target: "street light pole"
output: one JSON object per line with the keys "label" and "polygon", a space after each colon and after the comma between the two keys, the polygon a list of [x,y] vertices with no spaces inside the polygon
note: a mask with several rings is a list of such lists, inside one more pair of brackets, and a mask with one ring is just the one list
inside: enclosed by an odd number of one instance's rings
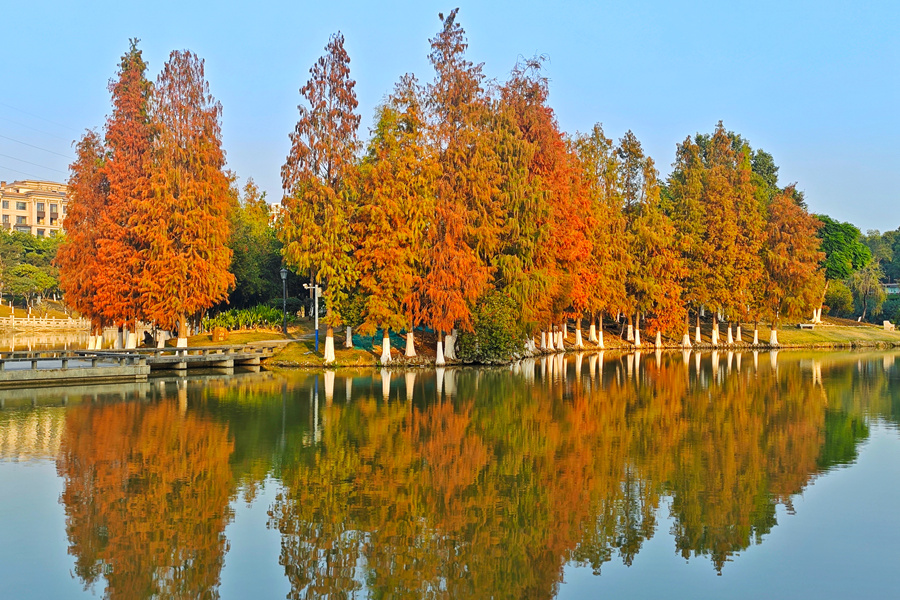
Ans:
{"label": "street light pole", "polygon": [[286,268],[282,267],[280,271],[281,278],[283,283],[283,334],[287,336],[286,315],[286,281],[288,272]]}
{"label": "street light pole", "polygon": [[318,352],[319,348],[319,337],[318,302],[320,287],[317,285],[303,284],[303,287],[308,290],[313,290],[314,300],[314,317],[315,339],[315,352]]}

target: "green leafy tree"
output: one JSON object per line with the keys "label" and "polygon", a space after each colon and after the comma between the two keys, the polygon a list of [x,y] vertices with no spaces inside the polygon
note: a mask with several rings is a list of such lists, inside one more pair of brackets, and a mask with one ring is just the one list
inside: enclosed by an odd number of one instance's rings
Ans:
{"label": "green leafy tree", "polygon": [[854,295],[855,304],[861,309],[861,318],[864,322],[868,316],[875,316],[880,314],[882,305],[885,301],[886,295],[882,286],[883,272],[877,261],[871,261],[864,267],[852,273],[848,279],[848,285]]}
{"label": "green leafy tree", "polygon": [[265,193],[259,190],[252,178],[245,183],[242,194],[232,186],[229,218],[231,229],[229,243],[232,253],[231,271],[235,277],[235,286],[229,297],[229,304],[239,308],[244,308],[267,302],[272,299],[280,299],[282,294],[282,283],[280,278],[281,260],[281,245],[271,224],[269,206],[265,198]]}
{"label": "green leafy tree", "polygon": [[855,226],[849,223],[841,223],[825,215],[816,215],[816,218],[824,224],[817,235],[822,239],[821,248],[825,255],[823,262],[826,280],[845,280],[855,271],[865,266],[872,258],[871,251],[863,242],[860,230]]}

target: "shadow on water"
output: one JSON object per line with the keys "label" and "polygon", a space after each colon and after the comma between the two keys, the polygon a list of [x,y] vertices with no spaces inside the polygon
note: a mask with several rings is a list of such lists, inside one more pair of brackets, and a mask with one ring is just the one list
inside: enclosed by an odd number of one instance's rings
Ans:
{"label": "shadow on water", "polygon": [[660,509],[669,509],[676,551],[686,558],[702,556],[719,572],[736,554],[765,538],[777,524],[776,507],[793,512],[792,499],[820,474],[854,461],[872,418],[897,424],[900,411],[897,353],[723,353],[590,353],[541,357],[505,368],[228,374],[162,378],[139,384],[15,392],[0,411],[0,459],[54,458],[62,480],[69,553],[75,557],[75,574],[87,587],[103,582],[108,597],[215,597],[229,544],[224,535],[239,495],[250,503],[265,480],[277,480],[281,489],[270,509],[268,526],[281,534],[280,561],[295,598],[336,595],[549,598],[557,593],[566,564],[588,565],[598,574],[609,560],[630,564],[657,530]]}

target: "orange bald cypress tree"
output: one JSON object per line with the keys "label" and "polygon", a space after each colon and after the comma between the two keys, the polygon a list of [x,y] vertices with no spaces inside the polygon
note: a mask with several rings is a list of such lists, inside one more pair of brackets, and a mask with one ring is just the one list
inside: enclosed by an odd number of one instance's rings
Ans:
{"label": "orange bald cypress tree", "polygon": [[229,184],[224,172],[225,156],[221,146],[221,105],[211,96],[205,79],[203,61],[190,51],[173,51],[158,78],[151,106],[151,119],[154,135],[149,164],[149,194],[138,202],[134,231],[142,246],[139,256],[144,268],[141,282],[143,303],[147,317],[167,328],[178,327],[178,346],[186,345],[187,318],[226,298],[235,280],[229,269],[232,254],[227,245],[229,237]]}
{"label": "orange bald cypress tree", "polygon": [[472,327],[469,305],[478,297],[489,281],[492,269],[487,260],[499,246],[502,220],[496,188],[499,181],[499,173],[482,132],[490,121],[489,100],[482,86],[484,77],[480,67],[465,59],[466,44],[463,30],[457,22],[455,9],[446,18],[440,14],[443,28],[431,41],[432,52],[428,57],[435,69],[435,81],[427,87],[427,105],[430,110],[431,134],[440,171],[436,185],[436,204],[424,260],[426,273],[415,282],[420,295],[419,320],[431,326],[438,333],[437,364],[444,364],[444,349],[440,334],[457,327],[470,332]]}
{"label": "orange bald cypress tree", "polygon": [[99,336],[105,323],[103,306],[98,302],[97,291],[103,283],[100,278],[101,268],[98,259],[103,216],[106,206],[109,187],[104,168],[106,157],[105,147],[96,132],[88,131],[77,144],[76,151],[77,157],[70,167],[68,186],[69,203],[66,218],[66,238],[58,250],[55,262],[60,271],[60,286],[63,290],[66,304],[91,321],[92,346],[96,343],[93,336]]}
{"label": "orange bald cypress tree", "polygon": [[379,110],[374,135],[361,168],[359,216],[357,222],[359,245],[357,253],[360,276],[359,285],[365,296],[364,320],[359,332],[372,336],[378,328],[384,331],[381,362],[390,362],[389,329],[407,329],[407,356],[415,356],[412,333],[416,299],[413,286],[416,277],[421,274],[421,261],[428,224],[434,209],[434,183],[438,171],[432,150],[426,143],[426,124],[416,79],[408,75],[401,78],[393,94]]}
{"label": "orange bald cypress tree", "polygon": [[279,235],[284,245],[283,253],[286,263],[299,270],[312,272],[318,282],[324,284],[323,296],[325,301],[327,331],[325,349],[325,363],[334,362],[333,327],[341,322],[341,309],[349,289],[356,279],[356,264],[352,256],[353,246],[351,225],[354,211],[357,161],[355,155],[359,146],[357,134],[360,118],[356,113],[355,81],[350,77],[349,56],[344,48],[344,37],[338,32],[328,42],[325,53],[310,70],[310,80],[299,90],[309,105],[298,105],[300,117],[290,137],[293,146],[281,171],[285,195],[283,201],[285,209]]}
{"label": "orange bald cypress tree", "polygon": [[[590,340],[603,349],[604,344],[602,322],[604,312],[617,313],[626,312],[629,306],[625,283],[631,259],[630,248],[625,242],[626,226],[618,180],[618,160],[612,140],[606,137],[600,124],[596,124],[590,133],[577,136],[573,142],[579,161],[579,179],[589,200],[588,209],[592,215],[595,225],[591,231],[593,252],[587,259],[595,272],[594,283],[589,290],[587,310],[592,318]],[[599,323],[594,324],[594,316]]]}
{"label": "orange bald cypress tree", "polygon": [[149,103],[152,87],[145,75],[146,65],[137,46],[137,40],[131,40],[131,48],[122,58],[117,79],[109,83],[114,111],[107,121],[105,138],[108,158],[104,165],[104,172],[109,183],[109,192],[107,205],[101,216],[97,261],[103,266],[96,274],[101,283],[97,290],[97,299],[109,321],[119,326],[131,326],[126,346],[132,348],[136,346],[135,321],[142,317],[141,304],[141,260],[139,256],[140,243],[134,234],[133,219],[138,202],[147,194],[146,162],[151,143],[151,131],[149,119]]}
{"label": "orange bald cypress tree", "polygon": [[795,318],[807,313],[819,300],[825,283],[824,272],[818,268],[825,255],[820,249],[821,240],[816,235],[822,223],[794,201],[794,186],[789,186],[774,197],[769,206],[765,243],[762,254],[765,270],[762,281],[764,311],[772,323],[770,344],[778,345],[777,331],[781,318]]}

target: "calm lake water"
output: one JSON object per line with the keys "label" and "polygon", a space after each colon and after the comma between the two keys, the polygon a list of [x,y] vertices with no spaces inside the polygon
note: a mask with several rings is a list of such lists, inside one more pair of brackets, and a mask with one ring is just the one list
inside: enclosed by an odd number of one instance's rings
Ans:
{"label": "calm lake water", "polygon": [[523,363],[511,369],[450,369],[439,371],[207,375],[153,380],[145,384],[0,392],[0,597],[7,598],[420,598],[839,598],[894,597],[900,587],[900,353],[719,353],[568,356]]}

